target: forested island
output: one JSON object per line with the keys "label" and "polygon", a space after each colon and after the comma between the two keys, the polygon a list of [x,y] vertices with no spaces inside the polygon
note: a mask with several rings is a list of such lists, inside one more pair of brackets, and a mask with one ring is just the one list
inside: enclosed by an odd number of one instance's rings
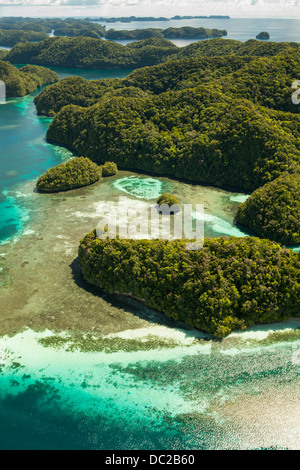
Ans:
{"label": "forested island", "polygon": [[63,19],[59,18],[47,18],[19,17],[13,16],[15,17],[0,17],[0,29],[7,30],[13,30],[34,31],[50,33],[54,30],[61,27],[78,27],[76,28],[90,27],[90,22],[84,20],[72,18]]}
{"label": "forested island", "polygon": [[77,157],[68,162],[61,164],[56,167],[50,169],[37,180],[37,188],[39,192],[54,192],[65,191],[86,186],[93,184],[101,179],[102,175],[101,167],[92,162],[89,158]]}
{"label": "forested island", "polygon": [[180,241],[99,239],[96,232],[91,232],[81,241],[79,249],[79,259],[84,280],[110,293],[123,293],[141,300],[147,305],[158,310],[177,321],[180,321],[221,338],[227,335],[234,329],[242,329],[257,323],[269,323],[283,321],[292,316],[299,318],[300,278],[300,260],[299,255],[272,242],[251,237],[206,239],[203,249],[194,251],[186,251],[184,239]]}
{"label": "forested island", "polygon": [[19,30],[4,30],[0,29],[0,46],[7,47],[12,47],[19,43],[34,42],[38,42],[46,39],[49,35],[44,32],[42,32]]}
{"label": "forested island", "polygon": [[[80,186],[72,166],[53,169],[39,180],[49,186],[40,191],[68,190],[98,181],[101,174],[113,174],[118,168],[165,176],[195,183],[239,190],[253,194],[239,208],[236,222],[249,228],[260,237],[206,239],[203,250],[186,251],[184,241],[144,241],[99,239],[94,231],[80,241],[79,260],[84,280],[107,291],[129,295],[175,319],[222,338],[234,329],[242,329],[254,324],[283,321],[289,316],[299,317],[300,293],[300,255],[280,245],[292,245],[300,242],[299,212],[300,126],[299,108],[291,101],[291,83],[300,76],[299,44],[293,43],[275,43],[252,40],[245,42],[217,39],[198,43],[179,49],[164,38],[152,38],[124,46],[107,43],[105,63],[117,63],[116,50],[129,61],[138,53],[142,55],[145,49],[155,51],[158,65],[139,68],[123,79],[97,80],[90,81],[77,77],[70,77],[46,88],[35,100],[38,113],[55,116],[47,132],[47,140],[73,148],[91,170],[91,180],[80,170]],[[54,61],[68,66],[75,50],[80,52],[89,65],[92,58],[98,65],[97,48],[104,40],[82,38],[50,38],[38,44],[19,45],[6,55],[6,59],[24,57],[26,61]],[[75,66],[83,66],[82,60],[77,53]],[[167,203],[173,195],[165,195]]]}
{"label": "forested island", "polygon": [[267,32],[263,32],[259,33],[256,37],[256,39],[262,40],[266,40],[270,39],[270,34]]}
{"label": "forested island", "polygon": [[[157,200],[156,202],[160,210],[163,206],[167,206],[168,208],[173,207],[173,208],[175,211],[179,211],[181,205],[179,199],[171,194],[165,193],[163,193]],[[169,215],[169,210],[168,213]]]}
{"label": "forested island", "polygon": [[[69,38],[62,37],[50,38],[37,44],[30,43],[26,44],[18,44],[6,55],[6,59],[12,63],[27,63],[41,65],[98,69],[129,68],[133,69],[144,66],[159,63],[165,58],[174,54],[174,47],[167,47],[158,43],[153,44],[154,39],[144,40],[152,42],[149,45],[146,41],[143,47],[138,48],[134,47],[126,46],[109,41],[104,41],[99,39],[80,37]],[[163,39],[156,39],[156,41],[166,41]]]}
{"label": "forested island", "polygon": [[296,173],[284,173],[273,181],[256,190],[247,201],[240,205],[238,211],[236,219],[240,224],[251,229],[255,233],[261,237],[281,242],[282,244],[289,245],[300,244],[300,167]]}
{"label": "forested island", "polygon": [[197,42],[181,48],[176,46],[170,41],[164,38],[150,38],[124,45],[95,38],[77,37],[72,38],[59,37],[55,38],[49,38],[44,41],[37,43],[18,44],[6,54],[5,59],[15,64],[26,63],[47,66],[54,66],[97,69],[126,68],[133,69],[160,64],[169,60],[174,60],[192,57],[233,56],[248,56],[269,57],[285,53],[289,53],[299,51],[299,43],[284,43],[264,42],[256,40],[250,40],[244,43],[239,41],[219,38]]}
{"label": "forested island", "polygon": [[[300,63],[294,51],[299,45],[286,43],[263,43],[254,40],[243,43],[215,39],[208,42],[211,57],[205,56],[208,46],[204,46],[204,57],[201,57],[201,43],[191,48],[199,57],[169,61],[154,67],[146,67],[135,71],[124,79],[89,81],[76,77],[67,78],[43,91],[35,100],[38,113],[56,115],[46,135],[49,140],[74,148],[76,152],[89,158],[99,164],[112,160],[121,168],[168,176],[192,182],[252,192],[260,188],[269,194],[263,197],[264,204],[272,200],[270,182],[283,189],[282,180],[276,181],[284,173],[291,186],[296,179],[299,168],[300,154],[298,143],[300,136],[299,110],[291,101],[291,84],[300,70]],[[297,244],[300,236],[298,219],[299,199],[295,191],[289,199],[284,189],[285,196],[281,197],[281,212],[289,219],[289,223],[275,215],[278,228],[270,238],[280,242]],[[236,220],[243,225],[248,225],[258,236],[262,233],[257,224],[251,224],[251,218],[240,215]],[[219,52],[221,47],[226,47],[229,54],[220,56]],[[270,232],[266,222],[264,235]],[[273,212],[268,208],[269,218],[273,217]],[[256,208],[252,213],[252,218],[258,214]],[[250,206],[251,198],[245,206]]]}
{"label": "forested island", "polygon": [[101,38],[106,36],[106,31],[104,27],[100,25],[96,24],[90,25],[73,23],[69,24],[67,23],[66,25],[62,25],[56,28],[53,32],[54,36],[61,36],[72,37],[79,36],[95,38]]}
{"label": "forested island", "polygon": [[15,17],[13,18],[2,18],[0,21],[0,47],[12,47],[19,43],[32,42],[39,42],[47,39],[49,35],[71,37],[86,37],[98,39],[105,38],[108,40],[133,39],[137,40],[149,38],[188,38],[203,39],[227,36],[227,30],[210,29],[199,27],[194,27],[186,26],[178,28],[166,28],[168,29],[153,28],[137,29],[133,31],[125,30],[120,31],[112,29],[106,30],[106,26],[87,20],[71,19],[47,19],[19,18]]}
{"label": "forested island", "polygon": [[170,18],[162,17],[138,17],[134,16],[126,17],[106,17],[90,18],[86,18],[87,21],[96,22],[104,22],[109,23],[122,22],[126,23],[137,22],[141,22],[143,21],[148,22],[152,21],[157,22],[175,20],[203,19],[230,19],[230,16],[225,15],[225,16],[221,15],[199,16],[184,16],[176,15]]}
{"label": "forested island", "polygon": [[106,27],[96,24],[92,24],[88,21],[80,19],[70,18],[63,19],[59,18],[34,18],[30,17],[26,18],[20,17],[2,17],[0,20],[0,29],[10,31],[10,30],[19,31],[24,31],[50,33],[54,32],[59,29],[63,29],[64,28],[72,30],[78,30],[79,35],[82,30],[86,31],[99,30],[99,27],[102,32],[104,32]]}
{"label": "forested island", "polygon": [[36,18],[9,17],[0,19],[0,47],[12,47],[18,43],[31,42],[37,42],[47,39],[52,32],[56,36],[67,36],[72,37],[77,36],[92,37],[97,38],[104,37],[106,33],[105,27],[97,24],[92,24],[88,21],[76,19]]}
{"label": "forested island", "polygon": [[110,23],[121,22],[125,23],[138,22],[148,22],[153,21],[155,22],[160,21],[158,22],[165,21],[170,21],[168,18],[164,17],[141,17],[132,16],[128,17],[110,17],[86,18],[87,21],[94,22],[103,22]]}
{"label": "forested island", "polygon": [[162,29],[154,28],[131,30],[117,30],[111,29],[107,32],[105,36],[107,40],[137,39],[135,40],[150,38],[155,38],[178,39],[182,38],[187,39],[202,39],[222,37],[228,35],[226,30],[211,29],[203,28],[204,27],[197,28],[186,26],[179,28],[168,28],[164,30]]}
{"label": "forested island", "polygon": [[7,98],[24,96],[35,91],[45,85],[57,82],[59,79],[58,75],[50,69],[32,65],[28,65],[18,69],[11,64],[0,60],[0,80],[4,82],[6,86],[6,94]]}

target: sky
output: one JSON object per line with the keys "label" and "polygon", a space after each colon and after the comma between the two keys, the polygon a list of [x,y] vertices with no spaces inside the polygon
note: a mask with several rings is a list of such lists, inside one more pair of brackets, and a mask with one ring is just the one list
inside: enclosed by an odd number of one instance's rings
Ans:
{"label": "sky", "polygon": [[252,18],[259,17],[264,18],[271,17],[300,18],[300,0],[212,0],[208,2],[205,0],[0,0],[0,16],[33,16],[37,17],[48,16],[59,16],[63,17],[72,16],[139,16],[153,16],[157,17],[162,16],[170,17],[176,15],[229,15],[232,17],[247,17]]}

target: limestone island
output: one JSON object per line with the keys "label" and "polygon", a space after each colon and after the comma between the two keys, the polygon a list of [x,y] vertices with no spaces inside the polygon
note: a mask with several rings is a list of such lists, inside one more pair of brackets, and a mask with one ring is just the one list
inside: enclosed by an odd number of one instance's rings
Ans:
{"label": "limestone island", "polygon": [[101,167],[102,171],[102,175],[103,177],[107,177],[112,176],[117,174],[118,170],[116,163],[107,161]]}
{"label": "limestone island", "polygon": [[[180,202],[178,198],[172,195],[167,193],[163,193],[157,200],[157,204],[159,212],[170,214],[178,213],[180,210]],[[172,208],[172,211],[170,212],[169,208]]]}
{"label": "limestone island", "polygon": [[[184,48],[169,47],[164,38],[150,40],[161,47],[136,43],[130,47],[121,46],[119,59],[107,54],[105,61],[134,58],[136,53],[150,60],[161,61],[158,65],[140,68],[123,79],[89,81],[76,77],[64,80],[45,89],[35,101],[39,112],[46,114],[51,111],[56,114],[47,131],[47,139],[70,148],[101,166],[106,161],[116,163],[119,169],[172,178],[198,184],[240,191],[251,195],[238,211],[237,221],[262,237],[222,237],[206,240],[202,250],[186,250],[186,241],[98,239],[96,232],[89,233],[80,243],[79,260],[83,277],[89,283],[108,292],[129,295],[172,318],[221,338],[232,331],[256,324],[280,322],[290,317],[299,317],[300,293],[300,254],[281,245],[299,243],[299,213],[300,133],[298,108],[291,101],[291,85],[300,66],[299,52],[300,45],[295,43],[279,43],[250,40],[245,43],[221,38],[192,44]],[[98,48],[101,40],[82,38],[67,40],[73,51],[81,49],[76,61],[81,61],[89,44],[99,55],[105,51]],[[56,46],[59,57],[66,39],[60,39],[33,46],[31,60],[43,60],[44,51]],[[91,49],[84,61],[91,65],[102,61],[102,56],[92,56]],[[112,53],[118,45],[109,43],[106,51]],[[18,56],[14,50],[14,59],[22,57],[23,45]]]}
{"label": "limestone island", "polygon": [[270,34],[267,32],[263,32],[259,33],[256,37],[256,39],[261,40],[269,40],[270,38]]}
{"label": "limestone island", "polygon": [[115,175],[119,171],[115,162],[106,162],[102,165],[98,165],[86,157],[75,157],[74,159],[50,169],[38,179],[37,188],[39,192],[55,192],[66,191],[94,184],[102,178],[100,177],[106,177]]}
{"label": "limestone island", "polygon": [[285,173],[273,181],[256,190],[244,203],[239,206],[236,218],[237,222],[246,227],[250,228],[254,233],[263,238],[267,238],[288,245],[293,245],[300,244],[300,174],[291,174]]}
{"label": "limestone island", "polygon": [[254,237],[238,238],[221,237],[214,239],[206,239],[203,249],[194,251],[186,251],[186,241],[99,239],[94,230],[81,241],[79,249],[79,259],[83,276],[87,282],[110,293],[124,293],[142,301],[148,306],[158,310],[167,316],[218,337],[224,337],[235,329],[242,329],[258,323],[270,323],[283,321],[292,316],[300,318],[299,295],[300,259],[298,254],[268,240],[262,240]]}
{"label": "limestone island", "polygon": [[9,98],[21,97],[26,95],[32,93],[45,85],[57,82],[59,79],[58,75],[53,71],[46,68],[33,65],[29,65],[22,67],[19,69],[7,62],[0,60],[0,80],[4,82],[6,87],[6,97]]}
{"label": "limestone island", "polygon": [[76,157],[70,161],[59,165],[49,170],[37,180],[37,188],[39,192],[54,192],[65,191],[90,185],[100,180],[102,173],[102,169],[88,158],[80,157]]}

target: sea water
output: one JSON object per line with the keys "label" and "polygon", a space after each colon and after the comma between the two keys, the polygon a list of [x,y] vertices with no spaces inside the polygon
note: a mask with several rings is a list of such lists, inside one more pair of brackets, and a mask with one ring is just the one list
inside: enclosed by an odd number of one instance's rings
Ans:
{"label": "sea water", "polygon": [[[1,144],[0,191],[0,243],[16,235],[25,228],[28,217],[26,205],[21,208],[18,204],[18,200],[15,196],[21,183],[30,180],[35,180],[48,169],[72,158],[76,155],[64,147],[47,143],[45,137],[47,129],[51,121],[48,117],[38,116],[33,101],[37,92],[22,98],[10,99],[0,108],[0,140]],[[162,191],[162,178],[149,178],[129,177],[123,180],[115,182],[113,186],[123,192],[128,193],[139,198],[157,199]],[[239,236],[244,233],[233,226],[233,215],[227,220],[207,214],[206,221],[210,235],[232,235]],[[113,71],[83,70],[62,68],[54,68],[61,78],[71,75],[79,74],[87,79],[108,78],[117,77],[121,78],[127,75],[131,70]],[[235,209],[240,196],[244,201],[247,196],[224,192],[228,205]],[[182,188],[178,187],[179,195],[185,189],[183,184]],[[9,189],[10,197],[6,195]],[[197,203],[202,204],[201,199]]]}
{"label": "sea water", "polygon": [[[73,157],[74,153],[63,147],[47,143],[45,136],[51,119],[46,117],[38,116],[33,100],[38,92],[21,98],[8,99],[6,103],[0,106],[0,153],[1,157],[0,176],[0,242],[12,237],[24,228],[24,217],[27,208],[18,206],[17,201],[12,192],[8,199],[6,195],[8,189],[18,191],[18,185],[24,181],[35,180],[50,168],[66,161]],[[122,78],[128,74],[130,70],[114,71],[115,72],[82,70],[59,68],[54,68],[61,78],[72,75],[80,75],[87,79],[94,79],[118,77]]]}
{"label": "sea water", "polygon": [[[78,292],[81,297],[88,296],[80,315],[89,317],[89,308],[99,309],[98,332],[94,327],[76,335],[64,328],[55,326],[55,317],[75,315],[70,293],[75,280],[70,277],[65,280],[61,274],[68,264],[59,265],[60,249],[70,261],[76,257],[76,249],[68,238],[68,226],[63,233],[62,224],[66,221],[86,232],[94,226],[88,226],[89,215],[85,201],[96,210],[99,199],[126,195],[133,201],[153,202],[161,192],[168,192],[204,204],[207,236],[230,235],[243,236],[232,222],[237,208],[249,195],[236,194],[213,188],[203,188],[162,178],[122,173],[101,185],[76,191],[66,195],[38,195],[34,190],[37,177],[48,168],[74,157],[68,149],[46,143],[45,135],[50,119],[36,116],[32,95],[8,101],[0,110],[1,170],[1,237],[4,244],[0,259],[0,270],[18,274],[23,281],[22,288],[15,286],[19,295],[23,289],[28,297],[21,311],[15,298],[15,312],[9,319],[18,325],[27,309],[34,319],[41,316],[42,322],[39,328],[22,327],[20,331],[0,337],[0,449],[210,449],[299,448],[299,418],[297,414],[299,398],[299,321],[293,321],[283,325],[259,326],[247,332],[232,334],[221,343],[194,330],[166,322],[163,317],[138,303],[98,297],[93,291],[87,293],[78,280]],[[127,320],[114,332],[106,332],[100,318],[106,312],[113,320],[121,314]],[[45,295],[64,287],[64,309]],[[4,284],[1,300],[1,314],[4,319],[9,305]],[[18,234],[22,236],[11,255],[9,240]],[[44,272],[38,267],[39,256],[45,257]],[[50,276],[53,262],[54,276]],[[52,245],[55,237],[58,245]]]}
{"label": "sea water", "polygon": [[[222,30],[226,30],[228,34],[224,38],[237,40],[245,42],[250,39],[255,39],[258,34],[263,31],[269,32],[271,41],[280,42],[285,41],[300,42],[300,20],[296,18],[241,18],[219,19],[194,19],[162,21],[147,21],[126,23],[118,22],[110,24],[106,24],[106,29],[125,30],[131,30],[149,28],[153,28],[166,29],[170,27],[175,28],[179,28],[184,26],[201,27],[212,29],[214,28]],[[179,47],[183,47],[193,42],[200,41],[197,39],[190,39],[183,38],[170,40]],[[119,40],[115,42],[125,44],[132,42],[132,40]]]}
{"label": "sea water", "polygon": [[[106,336],[94,343],[91,351],[84,351],[66,334],[55,335],[49,331],[35,333],[29,330],[10,338],[3,338],[5,352],[0,379],[0,448],[7,449],[150,449],[288,449],[299,448],[300,429],[297,402],[299,398],[299,366],[293,359],[295,347],[300,345],[299,324],[291,323],[254,329],[244,333],[232,334],[220,344],[196,332],[162,327],[149,327]],[[113,345],[119,335],[122,346]],[[102,343],[106,339],[106,349]]]}

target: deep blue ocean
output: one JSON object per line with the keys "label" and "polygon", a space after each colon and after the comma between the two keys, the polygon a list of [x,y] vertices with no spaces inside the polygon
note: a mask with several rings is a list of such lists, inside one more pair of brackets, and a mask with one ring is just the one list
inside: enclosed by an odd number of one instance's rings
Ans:
{"label": "deep blue ocean", "polygon": [[[242,333],[234,333],[221,343],[197,332],[175,327],[158,326],[121,332],[122,346],[116,337],[109,338],[113,346],[112,350],[87,351],[70,347],[64,332],[59,333],[59,342],[53,331],[33,331],[29,329],[16,335],[0,337],[0,449],[63,449],[144,450],[261,449],[299,449],[300,435],[299,420],[299,373],[300,323],[292,320],[283,325],[259,326]],[[27,97],[7,100],[0,108],[0,240],[3,250],[12,250],[43,203],[42,199],[19,197],[25,186],[33,193],[36,179],[49,168],[72,158],[73,154],[67,149],[46,142],[45,135],[51,119],[37,116],[33,100],[39,91]],[[130,29],[191,25],[227,29],[229,39],[248,40],[265,29],[274,41],[300,41],[300,20],[250,19],[232,19],[228,20],[194,20],[153,23],[109,24],[107,28]],[[224,201],[207,213],[206,222],[210,236],[228,235],[243,236],[233,224],[231,215],[237,203],[244,200],[248,195],[220,192],[217,200]],[[113,182],[111,190],[130,195],[138,200],[147,192],[148,179],[136,176],[134,180],[127,177]],[[55,69],[61,78],[71,75],[79,75],[88,79],[125,77],[130,71],[96,71],[64,69]],[[145,307],[136,304],[134,308],[147,315]],[[166,179],[154,178],[161,189]],[[180,47],[192,41],[173,41]],[[133,337],[137,342],[133,348],[128,346]],[[0,290],[0,315],[3,310]],[[207,197],[216,197],[212,192]],[[219,213],[224,206],[224,214]]]}

